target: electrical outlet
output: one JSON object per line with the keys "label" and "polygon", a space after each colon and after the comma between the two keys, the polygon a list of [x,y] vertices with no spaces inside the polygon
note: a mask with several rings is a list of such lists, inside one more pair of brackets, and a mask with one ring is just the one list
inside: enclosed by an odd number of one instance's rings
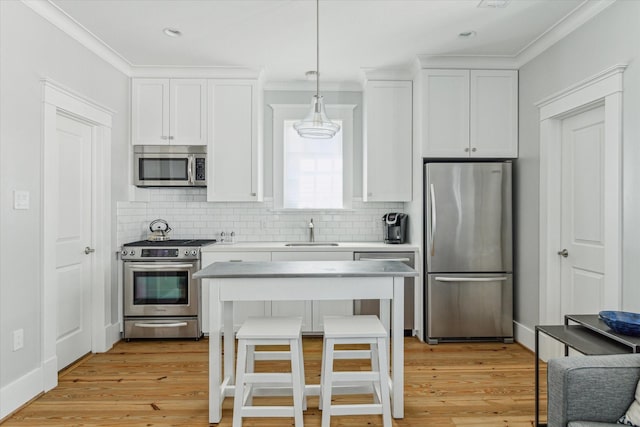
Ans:
{"label": "electrical outlet", "polygon": [[14,352],[19,350],[24,347],[24,331],[23,329],[20,329],[13,331],[13,350]]}

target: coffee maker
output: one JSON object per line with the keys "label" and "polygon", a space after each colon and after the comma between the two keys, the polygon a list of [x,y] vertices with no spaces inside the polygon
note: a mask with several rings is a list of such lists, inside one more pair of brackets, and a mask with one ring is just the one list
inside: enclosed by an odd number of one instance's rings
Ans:
{"label": "coffee maker", "polygon": [[394,244],[398,244],[405,243],[406,237],[406,224],[408,215],[403,213],[388,213],[382,216],[383,226],[383,237],[385,243]]}

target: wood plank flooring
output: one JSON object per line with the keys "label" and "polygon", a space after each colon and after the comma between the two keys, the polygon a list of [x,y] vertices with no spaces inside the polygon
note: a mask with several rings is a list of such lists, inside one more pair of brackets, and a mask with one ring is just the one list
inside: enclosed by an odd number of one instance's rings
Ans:
{"label": "wood plank flooring", "polygon": [[[145,341],[119,342],[107,353],[91,355],[61,373],[57,387],[34,401],[4,421],[2,427],[25,426],[33,427],[106,426],[208,426],[207,375],[208,340],[197,341]],[[532,427],[534,419],[534,354],[518,344],[486,343],[449,343],[430,346],[412,338],[405,338],[405,419],[392,421],[394,426],[491,427]],[[305,374],[308,383],[319,383],[322,340],[304,337]],[[381,415],[332,417],[332,427],[382,426]],[[320,427],[321,413],[317,407],[317,397],[309,398],[309,408],[304,415],[305,427]],[[293,418],[253,419],[244,420],[243,426],[293,426]],[[223,410],[223,418],[219,426],[230,427],[232,419],[232,399],[226,398]],[[360,365],[365,369],[369,366],[363,361],[343,361],[352,369]],[[285,362],[271,362],[271,368],[286,368]],[[541,376],[543,388],[546,372],[542,365]],[[359,397],[339,397],[345,401]],[[275,400],[288,398],[259,398]],[[540,407],[546,408],[544,399]]]}

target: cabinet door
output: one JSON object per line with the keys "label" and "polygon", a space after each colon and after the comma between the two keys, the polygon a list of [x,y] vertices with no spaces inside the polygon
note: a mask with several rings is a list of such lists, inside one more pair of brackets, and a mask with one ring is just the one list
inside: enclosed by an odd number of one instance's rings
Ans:
{"label": "cabinet door", "polygon": [[169,110],[170,100],[169,79],[132,79],[132,145],[168,145],[170,133],[169,128]]}
{"label": "cabinet door", "polygon": [[471,157],[493,157],[516,158],[518,154],[518,76],[516,70],[472,70],[470,76],[470,137]]}
{"label": "cabinet door", "polygon": [[364,102],[363,178],[363,201],[412,201],[412,81],[369,81],[365,87]]}
{"label": "cabinet door", "polygon": [[432,158],[443,157],[468,157],[469,153],[469,70],[423,70],[421,76],[421,120],[423,156]]}
{"label": "cabinet door", "polygon": [[181,145],[206,145],[207,141],[206,136],[207,127],[206,122],[207,117],[206,112],[206,80],[202,79],[170,79],[170,133],[169,138],[170,144]]}
{"label": "cabinet door", "polygon": [[[202,268],[214,262],[227,262],[231,261],[236,262],[249,261],[271,261],[271,252],[202,252]],[[267,301],[244,301],[242,302],[236,302],[234,308],[234,330],[239,329],[240,325],[249,317],[262,317],[271,315],[271,303]],[[202,286],[202,329],[204,333],[209,333],[209,286]]]}
{"label": "cabinet door", "polygon": [[259,133],[259,96],[257,80],[220,80],[208,80],[209,131],[208,160],[208,180],[207,195],[209,201],[262,201],[262,139]]}
{"label": "cabinet door", "polygon": [[[353,300],[323,300],[319,301],[272,301],[272,314],[281,313],[280,315],[297,315],[303,317],[303,331],[319,333],[323,332],[323,325],[322,320],[324,315],[349,315],[353,314]],[[334,261],[353,260],[353,252],[335,251],[301,251],[297,252],[272,252],[272,261]]]}

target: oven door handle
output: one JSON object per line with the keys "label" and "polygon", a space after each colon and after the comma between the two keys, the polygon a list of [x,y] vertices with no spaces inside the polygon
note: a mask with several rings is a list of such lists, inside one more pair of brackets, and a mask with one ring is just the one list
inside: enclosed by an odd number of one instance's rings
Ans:
{"label": "oven door handle", "polygon": [[148,328],[166,328],[164,327],[173,328],[182,327],[187,326],[187,322],[174,322],[172,323],[135,323],[134,325],[135,327]]}
{"label": "oven door handle", "polygon": [[192,264],[141,264],[133,263],[130,268],[139,269],[144,269],[155,270],[159,269],[170,270],[178,268],[192,268],[195,266]]}

